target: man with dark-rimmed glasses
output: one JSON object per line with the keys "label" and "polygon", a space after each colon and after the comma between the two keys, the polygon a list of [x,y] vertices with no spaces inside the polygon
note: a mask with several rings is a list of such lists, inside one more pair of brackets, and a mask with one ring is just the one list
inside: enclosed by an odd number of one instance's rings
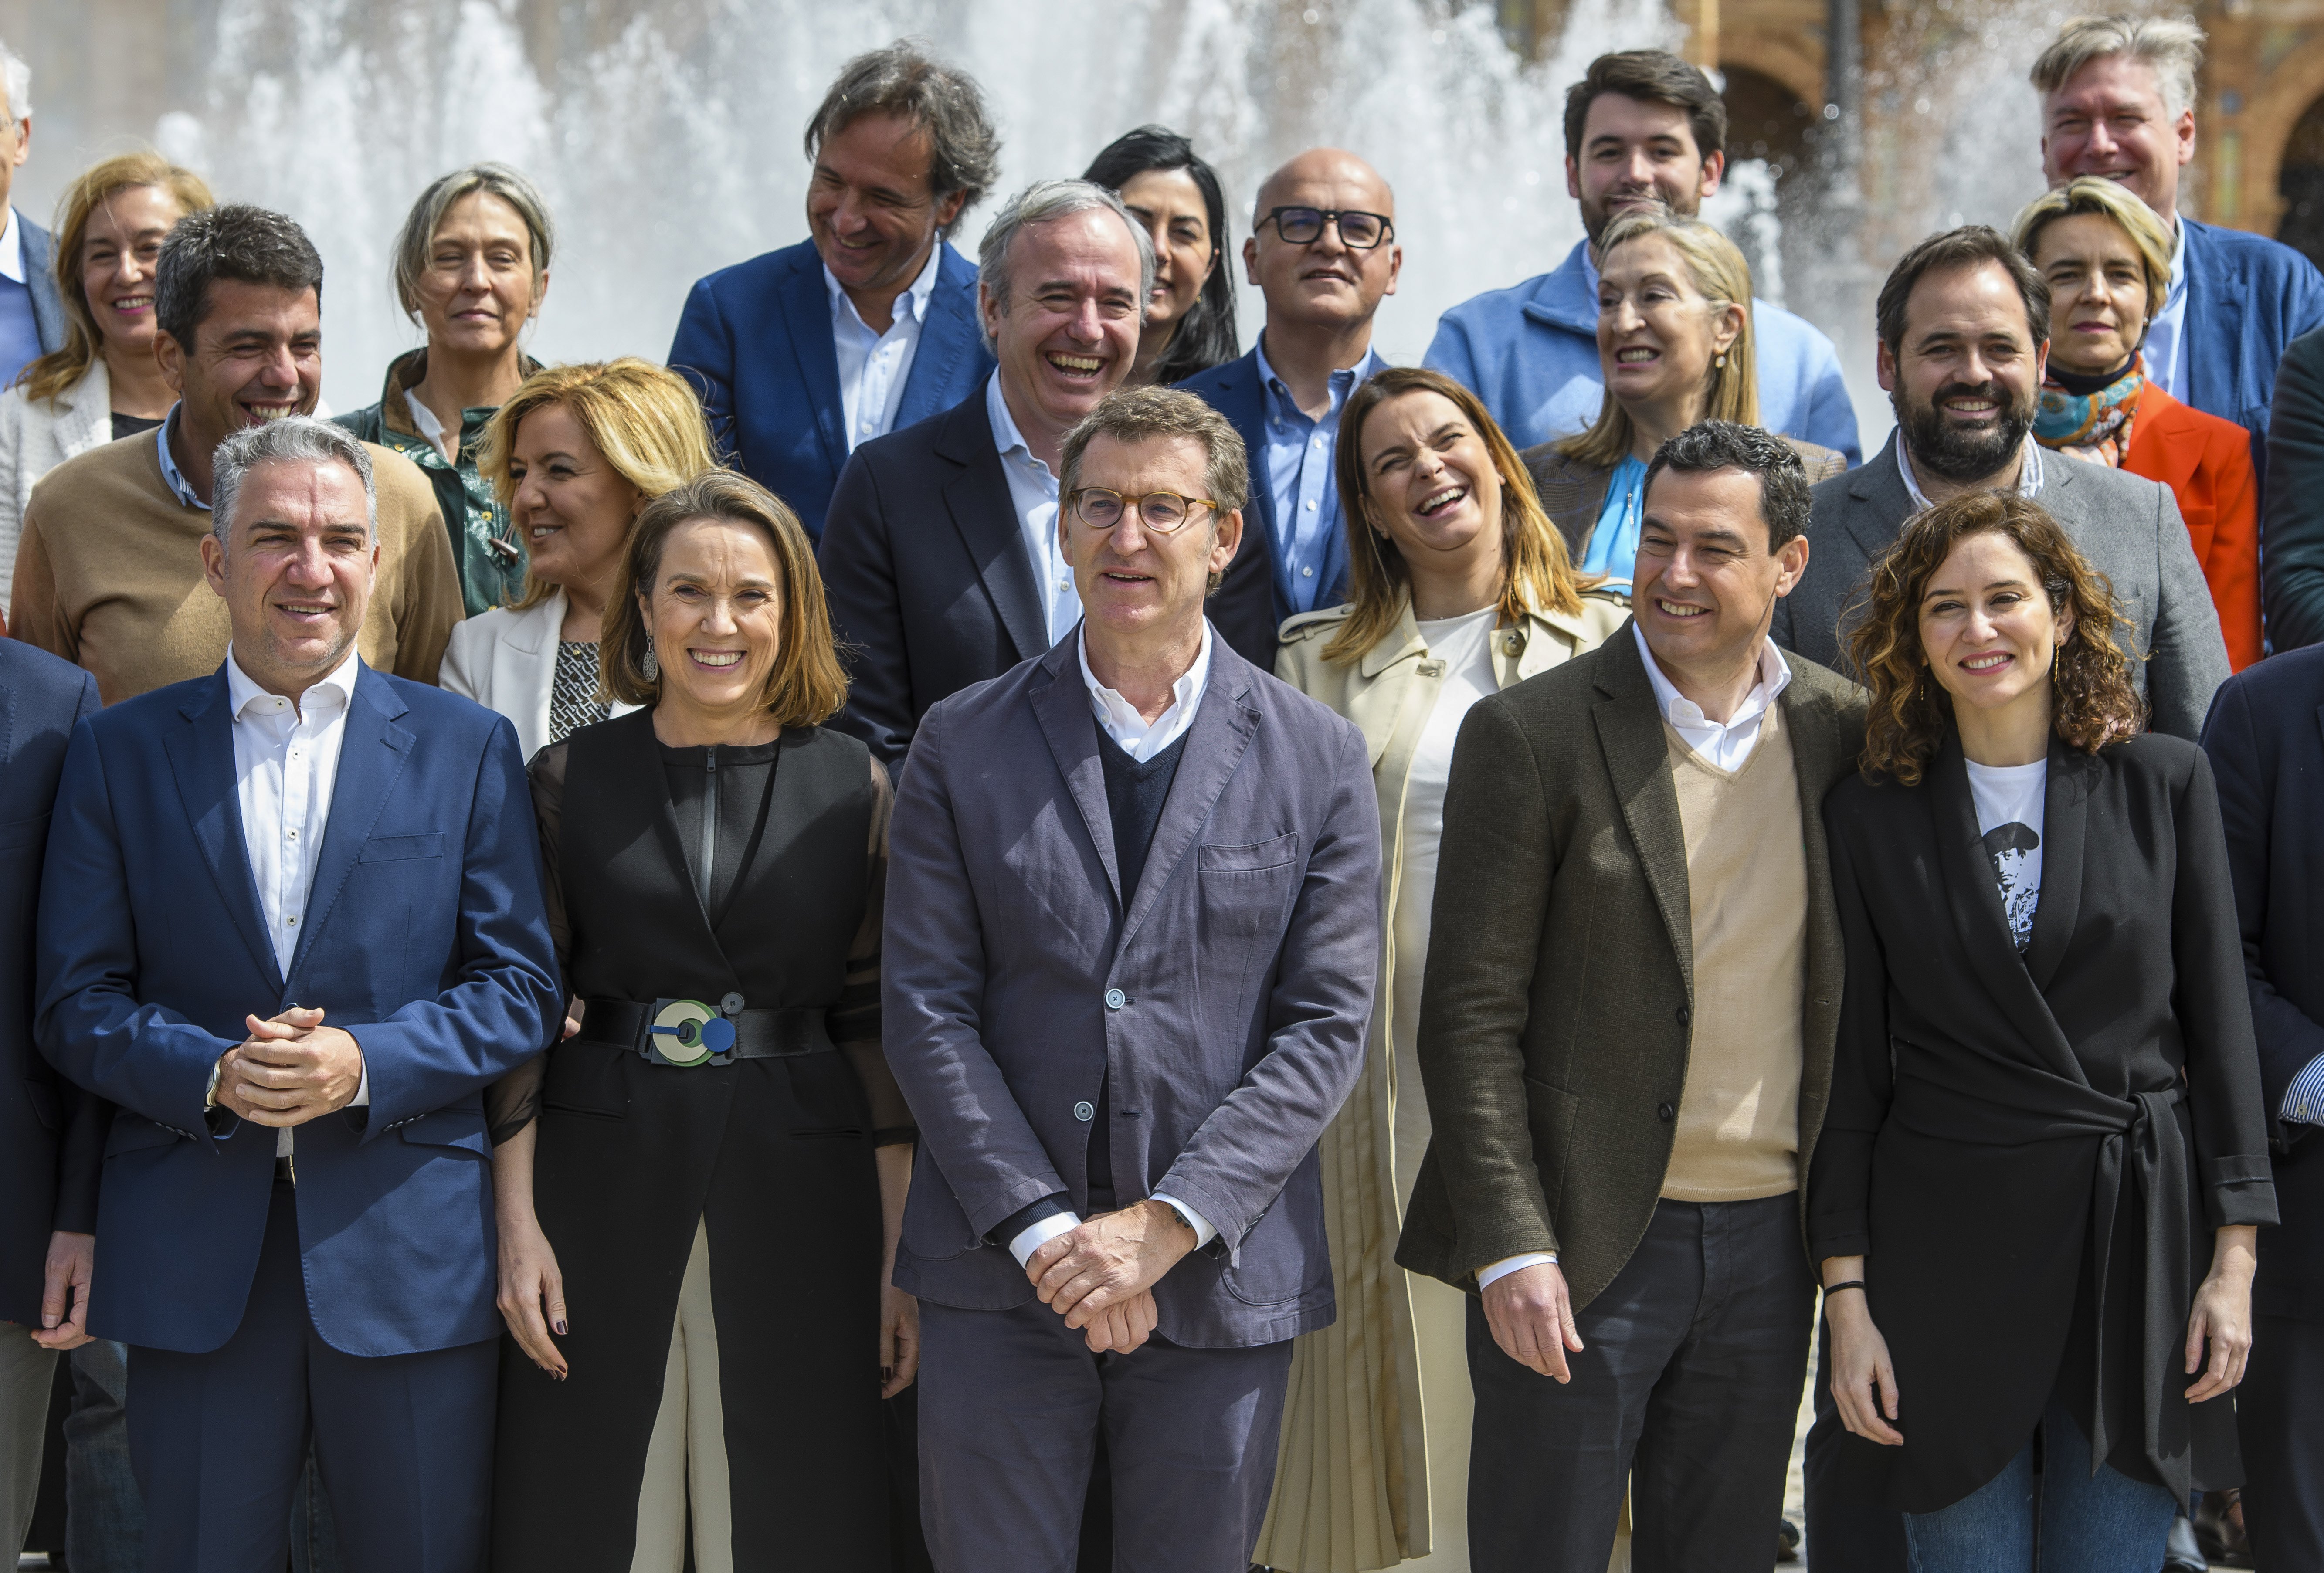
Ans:
{"label": "man with dark-rimmed glasses", "polygon": [[1243,357],[1192,377],[1181,386],[1202,396],[1234,425],[1250,454],[1252,532],[1210,606],[1211,621],[1244,658],[1271,670],[1277,630],[1284,619],[1344,601],[1348,559],[1333,474],[1339,414],[1352,389],[1386,363],[1371,347],[1373,319],[1383,299],[1395,291],[1401,262],[1391,190],[1377,170],[1348,152],[1325,148],[1303,152],[1268,178],[1257,196],[1253,235],[1242,247],[1248,277],[1265,295],[1268,318],[1257,346]]}

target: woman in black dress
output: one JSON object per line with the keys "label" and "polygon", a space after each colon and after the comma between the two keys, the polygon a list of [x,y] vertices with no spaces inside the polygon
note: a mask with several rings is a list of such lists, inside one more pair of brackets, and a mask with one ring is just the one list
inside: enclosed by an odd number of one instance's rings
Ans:
{"label": "woman in black dress", "polygon": [[1915,1573],[2031,1569],[2066,1569],[2146,1573],[2161,1564],[2173,1512],[2193,1488],[2235,1484],[2233,1389],[2248,1352],[2255,1226],[2275,1221],[2256,1056],[2217,796],[2204,755],[2183,740],[2144,734],[2107,587],[2040,506],[2010,493],[1959,497],[1916,516],[1876,567],[1852,654],[1874,691],[1862,772],[1836,786],[1824,805],[1849,967],[1831,1106],[1810,1170],[1810,1236],[1825,1285],[1833,1394],[1863,1481],[1903,1511]]}
{"label": "woman in black dress", "polygon": [[639,516],[601,639],[602,674],[612,695],[648,708],[578,731],[532,763],[551,917],[579,1026],[493,1099],[503,1308],[512,1342],[502,1371],[493,1563],[498,1573],[679,1573],[690,1544],[699,1573],[798,1568],[884,1568],[889,1547],[880,1397],[910,1383],[918,1360],[915,1304],[889,1283],[914,1132],[879,1049],[878,954],[890,785],[862,743],[823,727],[845,691],[810,546],[790,510],[742,476],[715,472],[654,500]]}

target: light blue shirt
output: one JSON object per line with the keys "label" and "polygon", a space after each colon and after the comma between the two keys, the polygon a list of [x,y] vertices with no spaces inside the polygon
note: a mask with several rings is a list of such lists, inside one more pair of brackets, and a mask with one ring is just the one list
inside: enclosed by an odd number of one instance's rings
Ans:
{"label": "light blue shirt", "polygon": [[1263,333],[1255,353],[1263,400],[1266,474],[1273,509],[1272,558],[1277,593],[1296,612],[1313,611],[1328,586],[1323,578],[1329,541],[1341,526],[1334,464],[1339,416],[1351,390],[1388,363],[1371,349],[1357,365],[1333,372],[1329,378],[1330,409],[1320,420],[1302,410],[1268,361]]}
{"label": "light blue shirt", "polygon": [[160,467],[166,484],[180,503],[188,507],[208,511],[211,506],[198,496],[181,473],[173,457],[171,437],[178,420],[181,405],[173,403],[161,425],[154,429]]}
{"label": "light blue shirt", "polygon": [[1014,421],[1001,386],[1001,373],[995,370],[986,383],[986,411],[1035,581],[1042,594],[1047,641],[1052,647],[1080,621],[1083,605],[1058,536],[1059,482],[1043,461],[1029,453],[1029,446]]}
{"label": "light blue shirt", "polygon": [[1633,455],[1625,456],[1609,476],[1606,500],[1587,543],[1581,570],[1586,575],[1603,575],[1625,591],[1630,587],[1642,526],[1642,503],[1647,466]]}
{"label": "light blue shirt", "polygon": [[891,322],[886,332],[874,332],[862,317],[844,287],[826,265],[823,271],[832,308],[835,350],[839,371],[846,440],[850,453],[863,442],[886,434],[894,427],[943,258],[943,244],[938,241],[915,281],[891,305]]}
{"label": "light blue shirt", "polygon": [[2287,1090],[2279,1116],[2281,1119],[2304,1124],[2324,1125],[2324,1055],[2313,1060],[2293,1079]]}
{"label": "light blue shirt", "polygon": [[2144,377],[2173,399],[2189,403],[2184,389],[2186,365],[2184,328],[2188,291],[2188,273],[2186,266],[2187,226],[2177,223],[2171,259],[2171,278],[2164,306],[2149,326],[2141,350]]}

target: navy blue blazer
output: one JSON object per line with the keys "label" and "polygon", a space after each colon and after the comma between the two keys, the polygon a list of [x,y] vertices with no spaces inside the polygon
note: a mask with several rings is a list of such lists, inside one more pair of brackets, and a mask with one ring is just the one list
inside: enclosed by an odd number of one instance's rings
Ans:
{"label": "navy blue blazer", "polygon": [[[1267,470],[1264,392],[1255,347],[1240,357],[1194,375],[1176,386],[1201,396],[1232,424],[1244,441],[1250,464],[1250,498],[1245,509],[1245,539],[1206,611],[1212,623],[1239,654],[1272,674],[1279,629],[1295,611],[1276,583],[1273,500]],[[1323,573],[1328,586],[1314,603],[1316,611],[1344,603],[1348,593],[1348,545],[1344,524],[1327,542]]]}
{"label": "navy blue blazer", "polygon": [[297,1127],[297,1209],[309,1313],[325,1341],[348,1354],[380,1357],[470,1344],[496,1337],[496,1240],[482,1089],[544,1049],[562,1018],[562,993],[544,907],[539,844],[522,761],[510,722],[463,698],[364,667],[347,715],[327,829],[289,978],[278,967],[244,847],[225,669],[115,704],[78,724],[67,756],[42,881],[38,1036],[48,1059],[75,1082],[119,1106],[106,1145],[91,1330],[136,1345],[198,1354],[219,1348],[242,1322],[271,1202],[276,1132],[204,1107],[216,1062],[246,1036],[245,1013],[268,1016],[294,1003],[320,1007],[363,1046],[371,1100]]}
{"label": "navy blue blazer", "polygon": [[[688,293],[668,362],[697,384],[718,451],[796,510],[812,538],[820,538],[835,485],[849,457],[828,291],[819,254],[808,240],[729,267],[699,280]],[[994,367],[978,317],[975,265],[942,241],[942,261],[894,425],[898,431],[950,408],[977,390]]]}
{"label": "navy blue blazer", "polygon": [[2263,235],[2204,224],[2183,217],[2188,287],[2182,335],[2185,379],[2178,398],[2200,409],[2241,425],[2251,434],[2254,465],[2264,498],[2267,428],[2279,363],[2292,340],[2324,323],[2324,275],[2300,252]]}
{"label": "navy blue blazer", "polygon": [[2292,1081],[2324,1052],[2324,647],[2312,647],[2273,657],[2228,679],[2217,695],[2201,739],[2216,777],[2245,954],[2282,1221],[2261,1241],[2254,1304],[2258,1312],[2324,1323],[2324,1128],[2276,1119]]}
{"label": "navy blue blazer", "polygon": [[35,1049],[32,1031],[35,918],[51,810],[72,728],[101,705],[93,676],[23,641],[0,638],[0,1320],[37,1327],[49,1238],[55,1230],[94,1233],[106,1106],[60,1078]]}

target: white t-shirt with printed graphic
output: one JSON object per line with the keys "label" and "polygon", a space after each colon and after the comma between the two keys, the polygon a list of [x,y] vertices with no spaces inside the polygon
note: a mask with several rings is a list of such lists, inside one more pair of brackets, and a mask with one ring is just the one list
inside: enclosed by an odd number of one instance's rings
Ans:
{"label": "white t-shirt with printed graphic", "polygon": [[1993,767],[1965,760],[1983,844],[1990,861],[2015,947],[2021,954],[2027,949],[2040,892],[2043,864],[2042,841],[2047,768],[2047,759],[2024,766]]}

